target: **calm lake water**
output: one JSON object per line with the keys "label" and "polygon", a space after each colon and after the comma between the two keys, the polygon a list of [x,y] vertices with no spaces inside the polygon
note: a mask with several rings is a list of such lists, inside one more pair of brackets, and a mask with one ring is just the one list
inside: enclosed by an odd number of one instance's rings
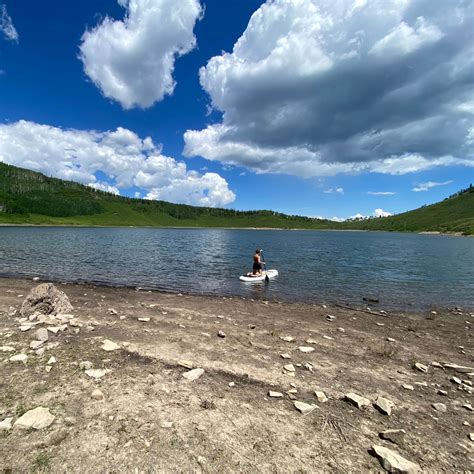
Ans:
{"label": "calm lake water", "polygon": [[[91,228],[52,228],[0,227],[0,276],[40,277],[60,281],[92,282],[101,284],[134,286],[169,291],[227,295],[311,302],[340,302],[360,304],[363,296],[377,296],[382,307],[416,309],[431,306],[461,306],[474,307],[474,239],[450,236],[409,234],[315,231],[269,231],[205,229]],[[257,246],[263,248],[268,267],[279,269],[280,276],[268,283],[241,283],[238,276],[251,269],[253,251]]]}

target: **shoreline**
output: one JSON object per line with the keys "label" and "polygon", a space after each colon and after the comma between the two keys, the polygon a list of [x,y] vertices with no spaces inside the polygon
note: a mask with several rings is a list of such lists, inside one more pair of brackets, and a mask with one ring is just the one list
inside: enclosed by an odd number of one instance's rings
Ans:
{"label": "shoreline", "polygon": [[[25,331],[18,328],[37,321],[23,321],[17,312],[29,291],[39,283],[24,279],[0,278],[0,420],[11,417],[13,423],[26,411],[42,405],[55,416],[53,423],[44,429],[23,431],[16,428],[0,431],[0,467],[20,472],[46,467],[52,472],[167,470],[214,472],[381,471],[381,463],[371,452],[372,445],[384,446],[426,470],[469,470],[474,461],[474,447],[468,436],[474,428],[465,424],[472,416],[471,375],[458,373],[444,363],[473,367],[472,332],[474,314],[463,310],[442,310],[411,313],[396,311],[363,312],[328,304],[285,303],[229,297],[184,295],[82,284],[55,284],[66,293],[73,307],[71,322],[61,327],[44,322]],[[29,348],[38,328],[52,328],[42,350]],[[353,406],[346,397],[351,392],[367,399],[367,406]],[[95,379],[79,367],[86,360],[103,375]],[[203,374],[192,382],[182,375],[198,367]],[[381,397],[390,403],[389,415],[376,407]],[[404,428],[390,439],[381,439],[380,433]],[[26,354],[25,363],[8,361],[13,354]],[[299,412],[295,401],[309,405],[306,415]],[[454,384],[453,377],[467,381]]]}
{"label": "shoreline", "polygon": [[223,230],[236,230],[275,231],[302,231],[325,232],[347,232],[388,233],[392,234],[396,233],[405,234],[432,235],[463,237],[474,237],[474,234],[465,234],[461,232],[420,231],[401,231],[358,229],[337,229],[325,228],[319,229],[297,228],[258,227],[217,227],[195,226],[129,226],[99,225],[54,224],[20,224],[0,223],[0,227],[27,227],[50,228],[112,228],[125,229],[129,228],[134,229],[172,229]]}

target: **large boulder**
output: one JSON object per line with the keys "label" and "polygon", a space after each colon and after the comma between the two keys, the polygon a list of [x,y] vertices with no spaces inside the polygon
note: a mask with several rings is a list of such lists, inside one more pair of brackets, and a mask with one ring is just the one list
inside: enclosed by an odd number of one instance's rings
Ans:
{"label": "large boulder", "polygon": [[23,317],[28,317],[38,312],[45,315],[54,314],[67,313],[72,312],[73,308],[66,294],[62,291],[58,289],[51,283],[43,283],[32,289],[24,301],[21,307],[20,312]]}

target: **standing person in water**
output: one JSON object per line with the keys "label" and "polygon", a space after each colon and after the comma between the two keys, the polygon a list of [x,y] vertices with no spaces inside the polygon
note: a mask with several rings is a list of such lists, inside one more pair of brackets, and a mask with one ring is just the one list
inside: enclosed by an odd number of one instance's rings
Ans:
{"label": "standing person in water", "polygon": [[257,248],[253,257],[253,269],[252,274],[255,275],[262,275],[262,268],[261,253],[261,249]]}

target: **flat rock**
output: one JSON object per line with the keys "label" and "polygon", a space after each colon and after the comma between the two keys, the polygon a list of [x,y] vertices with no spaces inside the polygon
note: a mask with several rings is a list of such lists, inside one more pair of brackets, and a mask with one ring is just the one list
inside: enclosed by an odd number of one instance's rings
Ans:
{"label": "flat rock", "polygon": [[427,373],[428,371],[428,366],[425,365],[417,362],[414,365],[415,368],[420,371],[424,373]]}
{"label": "flat rock", "polygon": [[120,349],[120,346],[116,343],[110,340],[107,339],[103,341],[101,348],[102,349],[108,352]]}
{"label": "flat rock", "polygon": [[436,411],[442,412],[446,412],[447,410],[447,406],[443,403],[433,403],[432,406]]}
{"label": "flat rock", "polygon": [[58,289],[51,283],[43,283],[32,289],[23,302],[19,313],[24,317],[28,317],[37,312],[46,315],[52,314],[67,313],[71,312],[73,309],[66,294],[62,291]]}
{"label": "flat rock", "polygon": [[187,369],[193,369],[194,365],[192,361],[186,360],[179,360],[178,363],[178,365]]}
{"label": "flat rock", "polygon": [[25,429],[37,429],[37,430],[45,428],[49,426],[54,422],[55,416],[50,413],[49,409],[40,406],[34,409],[28,411],[17,420],[14,424],[14,428]]}
{"label": "flat rock", "polygon": [[7,418],[6,418],[0,422],[0,431],[6,431],[10,430],[12,426],[12,422],[13,418],[11,417]]}
{"label": "flat rock", "polygon": [[295,372],[296,369],[295,368],[293,364],[288,364],[283,367],[283,369],[286,371],[291,372]]}
{"label": "flat rock", "polygon": [[49,337],[47,329],[43,328],[40,328],[36,330],[35,335],[36,340],[44,342],[48,341]]}
{"label": "flat rock", "polygon": [[295,401],[294,404],[295,408],[303,414],[307,414],[311,412],[315,409],[318,408],[317,405],[313,405],[305,403],[306,402]]}
{"label": "flat rock", "polygon": [[219,330],[217,334],[217,336],[221,338],[225,338],[226,336],[227,335],[223,332],[225,331]]}
{"label": "flat rock", "polygon": [[314,391],[314,393],[319,403],[324,403],[328,401],[328,397],[326,395],[323,391]]}
{"label": "flat rock", "polygon": [[307,338],[305,342],[308,344],[317,344],[317,341],[311,338]]}
{"label": "flat rock", "polygon": [[290,354],[284,353],[285,354],[280,354],[280,357],[284,359],[291,359],[291,355]]}
{"label": "flat rock", "polygon": [[407,384],[403,384],[402,387],[403,389],[413,391],[414,389],[413,385]]}
{"label": "flat rock", "polygon": [[297,348],[300,352],[307,353],[313,352],[315,349],[313,347],[301,346]]}
{"label": "flat rock", "polygon": [[151,318],[149,317],[141,317],[137,319],[139,320],[137,321],[144,322],[150,322]]}
{"label": "flat rock", "polygon": [[110,372],[110,370],[106,369],[87,369],[86,371],[85,369],[85,374],[92,378],[97,379],[99,379],[106,375],[106,374]]}
{"label": "flat rock", "polygon": [[460,385],[462,382],[462,380],[455,376],[451,377],[450,381],[458,385]]}
{"label": "flat rock", "polygon": [[191,370],[182,374],[183,377],[189,381],[194,381],[200,378],[204,373],[204,369],[200,368],[196,368],[196,369]]}
{"label": "flat rock", "polygon": [[55,357],[53,356],[52,355],[48,361],[47,360],[47,365],[53,365],[53,364],[57,363],[57,361]]}
{"label": "flat rock", "polygon": [[11,346],[0,346],[0,352],[14,352],[15,350],[15,348]]}
{"label": "flat rock", "polygon": [[10,361],[13,362],[21,362],[26,363],[28,356],[25,354],[18,354],[9,358]]}
{"label": "flat rock", "polygon": [[387,399],[379,396],[376,401],[375,403],[375,407],[382,413],[389,416],[391,413],[392,408],[394,407],[394,403]]}
{"label": "flat rock", "polygon": [[407,432],[403,429],[390,429],[379,433],[380,438],[391,442],[395,444],[399,445],[403,444],[404,438]]}
{"label": "flat rock", "polygon": [[365,407],[370,406],[371,404],[370,400],[364,397],[363,397],[351,392],[345,395],[345,399],[350,403],[357,407],[357,408],[361,409]]}
{"label": "flat rock", "polygon": [[280,392],[274,391],[269,390],[271,391],[268,392],[268,396],[274,398],[282,398],[283,396],[284,395]]}
{"label": "flat rock", "polygon": [[93,368],[93,363],[89,361],[81,361],[79,364],[79,368],[82,370],[88,370]]}
{"label": "flat rock", "polygon": [[57,334],[62,330],[60,326],[49,326],[48,328],[47,326],[47,331],[48,331],[54,334]]}
{"label": "flat rock", "polygon": [[388,472],[393,473],[400,473],[413,474],[422,471],[419,465],[408,460],[404,458],[396,452],[385,447],[377,445],[373,445],[372,448],[375,455],[379,460],[381,464]]}
{"label": "flat rock", "polygon": [[443,367],[449,369],[451,369],[459,373],[469,373],[474,372],[474,368],[473,367],[461,366],[456,364],[450,363],[443,363]]}
{"label": "flat rock", "polygon": [[294,337],[288,336],[280,336],[280,339],[286,342],[293,342],[295,340]]}

